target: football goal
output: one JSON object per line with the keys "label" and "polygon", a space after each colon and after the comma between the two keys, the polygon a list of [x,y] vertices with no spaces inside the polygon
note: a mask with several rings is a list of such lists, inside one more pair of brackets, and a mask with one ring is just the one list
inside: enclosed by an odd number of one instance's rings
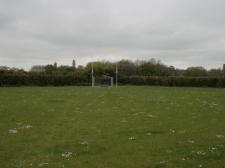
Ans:
{"label": "football goal", "polygon": [[114,83],[115,83],[115,87],[119,86],[118,85],[117,83],[118,79],[118,71],[117,64],[115,70],[115,75],[111,76],[107,74],[99,75],[95,75],[94,72],[94,66],[92,63],[92,71],[91,75],[92,87],[97,86],[110,87],[114,87]]}
{"label": "football goal", "polygon": [[114,78],[110,76],[106,75],[101,75],[103,76],[95,76],[93,80],[93,85],[96,86],[109,87],[113,87],[114,85]]}

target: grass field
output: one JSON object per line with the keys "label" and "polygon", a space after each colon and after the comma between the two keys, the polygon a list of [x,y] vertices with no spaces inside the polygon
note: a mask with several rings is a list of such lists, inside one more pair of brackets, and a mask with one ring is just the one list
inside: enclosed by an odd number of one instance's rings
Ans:
{"label": "grass field", "polygon": [[225,168],[225,89],[193,88],[142,87],[123,86],[118,88],[110,88],[70,87],[28,87],[0,88],[0,168],[48,167],[53,168],[162,168],[190,168],[194,167],[213,168]]}

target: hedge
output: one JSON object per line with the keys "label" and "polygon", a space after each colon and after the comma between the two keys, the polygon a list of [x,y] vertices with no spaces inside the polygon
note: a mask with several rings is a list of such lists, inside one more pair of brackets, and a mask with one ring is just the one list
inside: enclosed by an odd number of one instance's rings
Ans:
{"label": "hedge", "polygon": [[132,76],[130,77],[120,77],[119,80],[121,84],[141,85],[149,85],[168,86],[183,86],[202,87],[225,87],[225,78],[221,78],[201,77],[162,77],[144,76]]}
{"label": "hedge", "polygon": [[88,78],[75,76],[73,75],[0,75],[0,86],[55,86],[74,85],[86,85],[89,83]]}
{"label": "hedge", "polygon": [[[169,86],[182,86],[205,87],[225,87],[225,78],[215,77],[168,77],[148,76],[119,76],[118,80],[120,84],[125,85],[129,84],[130,85],[148,85]],[[70,75],[47,75],[37,74],[15,75],[12,74],[8,75],[0,75],[0,86],[52,86],[79,85],[81,86],[86,85],[90,85],[91,83],[90,77]]]}

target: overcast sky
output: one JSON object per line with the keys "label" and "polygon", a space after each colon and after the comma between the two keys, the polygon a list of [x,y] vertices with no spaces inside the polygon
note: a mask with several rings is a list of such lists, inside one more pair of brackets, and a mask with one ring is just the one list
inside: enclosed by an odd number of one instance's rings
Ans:
{"label": "overcast sky", "polygon": [[225,62],[225,0],[0,0],[0,65],[20,67],[27,69],[36,64],[47,64],[56,61],[60,64],[71,64],[72,59],[76,59],[77,64],[84,64],[89,61],[104,60],[116,61],[122,59],[143,59],[147,60],[151,58],[159,59],[166,64],[181,68],[185,68],[189,66],[203,66],[207,68],[221,67]]}

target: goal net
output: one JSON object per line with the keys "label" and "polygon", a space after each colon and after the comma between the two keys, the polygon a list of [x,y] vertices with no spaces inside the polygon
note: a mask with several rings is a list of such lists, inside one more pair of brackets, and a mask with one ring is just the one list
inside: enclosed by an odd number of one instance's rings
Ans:
{"label": "goal net", "polygon": [[115,69],[115,73],[116,74],[112,75],[114,73],[111,73],[111,75],[107,74],[99,75],[95,75],[94,71],[94,67],[92,62],[91,67],[91,83],[92,87],[97,86],[104,86],[113,87],[114,85],[114,75],[115,77],[115,86],[117,89],[118,83],[117,85],[118,81],[118,70],[117,63]]}
{"label": "goal net", "polygon": [[101,75],[103,76],[95,76],[93,77],[92,86],[96,86],[109,87],[113,87],[114,83],[113,79],[114,81],[114,78],[113,77],[105,75]]}

